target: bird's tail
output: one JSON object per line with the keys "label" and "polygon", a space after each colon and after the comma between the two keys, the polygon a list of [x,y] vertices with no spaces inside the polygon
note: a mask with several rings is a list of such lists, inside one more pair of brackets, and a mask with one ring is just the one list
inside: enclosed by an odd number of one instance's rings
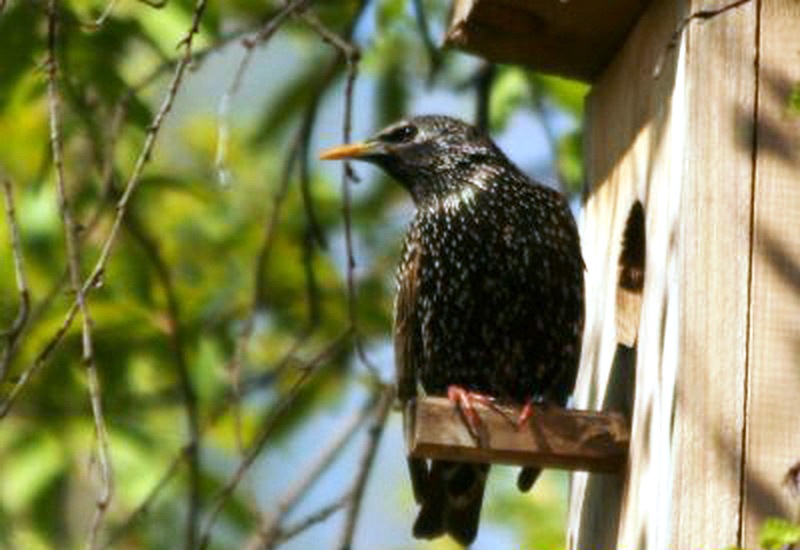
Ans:
{"label": "bird's tail", "polygon": [[518,476],[517,483],[518,489],[523,492],[527,492],[531,489],[541,473],[541,468],[524,467],[520,472]]}
{"label": "bird's tail", "polygon": [[414,537],[430,539],[447,533],[464,546],[468,546],[477,536],[484,490],[490,466],[486,464],[460,463],[436,460],[432,461],[430,471],[423,481],[420,476],[424,462],[413,459],[409,462],[413,480],[416,472],[415,495],[421,507],[413,529]]}

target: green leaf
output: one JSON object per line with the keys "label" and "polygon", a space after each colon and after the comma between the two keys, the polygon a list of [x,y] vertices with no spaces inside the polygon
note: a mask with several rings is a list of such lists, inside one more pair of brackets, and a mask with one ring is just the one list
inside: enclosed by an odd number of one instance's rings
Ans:
{"label": "green leaf", "polygon": [[59,445],[56,439],[40,432],[32,432],[25,444],[16,448],[12,451],[4,450],[3,454],[6,458],[3,468],[3,504],[11,513],[19,513],[32,505],[47,487],[59,477],[65,465],[63,458],[63,450]]}
{"label": "green leaf", "polygon": [[406,12],[406,0],[384,0],[378,4],[378,8],[375,10],[376,26],[383,33],[404,16]]}
{"label": "green leaf", "polygon": [[768,518],[762,526],[759,536],[759,544],[768,550],[779,549],[784,546],[793,544],[800,543],[800,525],[793,523],[781,518]]}
{"label": "green leaf", "polygon": [[547,96],[547,99],[560,108],[576,116],[580,115],[583,111],[584,100],[590,88],[586,84],[576,81],[553,76],[537,74],[532,74],[532,83]]}
{"label": "green leaf", "polygon": [[4,106],[12,91],[24,74],[32,71],[42,50],[43,41],[38,31],[42,27],[38,24],[41,13],[36,10],[37,4],[28,2],[14,2],[0,16],[0,51],[4,53],[0,67],[0,107]]}
{"label": "green leaf", "polygon": [[493,84],[489,107],[490,117],[490,127],[496,132],[501,130],[506,126],[512,115],[530,96],[526,73],[523,69],[512,67],[503,67],[498,70],[498,74]]}
{"label": "green leaf", "polygon": [[393,55],[394,59],[383,62],[378,80],[376,96],[379,118],[375,127],[381,127],[401,118],[406,114],[409,98],[409,91],[408,86],[409,76],[406,71],[403,59]]}
{"label": "green leaf", "polygon": [[796,82],[793,86],[790,93],[788,101],[787,111],[789,115],[794,116],[800,116],[800,82]]}
{"label": "green leaf", "polygon": [[582,132],[578,129],[561,137],[558,144],[557,161],[560,173],[564,179],[564,183],[568,191],[575,193],[580,191],[583,181],[583,139]]}

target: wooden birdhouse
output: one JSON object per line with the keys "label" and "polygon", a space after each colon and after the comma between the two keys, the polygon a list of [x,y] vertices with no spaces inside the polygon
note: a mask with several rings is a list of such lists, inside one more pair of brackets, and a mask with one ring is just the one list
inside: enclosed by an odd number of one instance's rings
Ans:
{"label": "wooden birdhouse", "polygon": [[[580,226],[586,267],[587,322],[574,408],[606,413],[544,417],[541,424],[555,430],[555,448],[536,438],[497,437],[486,459],[525,463],[533,447],[541,464],[618,473],[576,473],[572,482],[569,547],[577,549],[631,549],[756,547],[759,528],[768,516],[795,518],[799,504],[783,484],[788,471],[800,458],[800,3],[795,0],[702,1],[698,0],[561,0],[455,0],[447,42],[493,61],[526,65],[532,69],[591,82],[592,88],[586,103],[585,151],[586,185]],[[426,429],[453,411],[432,401],[408,415],[411,451],[427,456],[462,455],[475,446],[462,435]],[[630,421],[629,451],[625,423],[609,412],[621,411]],[[433,420],[413,423],[428,414]],[[569,456],[553,456],[554,449]]]}

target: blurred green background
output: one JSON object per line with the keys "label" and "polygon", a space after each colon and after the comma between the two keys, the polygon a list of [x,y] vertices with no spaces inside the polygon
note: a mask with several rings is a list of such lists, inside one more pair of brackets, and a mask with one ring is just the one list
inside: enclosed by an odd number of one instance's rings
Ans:
{"label": "blurred green background", "polygon": [[[196,546],[206,526],[212,548],[244,548],[342,424],[376,395],[376,379],[353,346],[356,339],[381,382],[392,381],[391,308],[401,236],[414,208],[402,190],[371,167],[356,166],[352,205],[356,334],[341,338],[348,325],[347,254],[342,212],[341,166],[318,163],[318,149],[342,142],[346,62],[301,17],[289,17],[267,43],[257,45],[237,87],[235,73],[247,49],[241,42],[285,5],[280,1],[235,0],[207,5],[192,47],[196,56],[185,75],[128,207],[101,283],[87,295],[115,488],[98,533],[98,544],[122,548],[179,548]],[[2,356],[8,367],[0,382],[0,404],[20,388],[0,425],[0,548],[84,548],[100,490],[97,442],[81,348],[80,315],[44,361],[36,360],[49,347],[75,298],[68,281],[65,239],[51,150],[47,87],[48,19],[46,2],[0,1],[0,177],[11,183],[31,304],[21,331],[13,330],[20,308],[8,216],[0,224],[0,315]],[[438,47],[447,22],[448,0],[345,0],[312,3],[310,10],[328,29],[354,42],[362,51],[354,93],[353,136],[358,140],[405,114],[444,113],[475,121],[484,118],[499,144],[526,172],[576,197],[581,185],[580,124],[585,86],[497,65]],[[128,181],[184,48],[177,47],[191,25],[194,4],[185,0],[108,2],[78,0],[55,3],[58,24],[55,49],[66,189],[77,225],[82,278],[89,276],[114,221],[115,205]],[[490,481],[480,536],[472,548],[563,549],[568,476],[548,471],[529,496],[516,493],[513,470],[496,468]],[[406,476],[399,413],[392,412],[380,444],[356,527],[354,548],[456,548],[452,541],[416,542],[410,535],[415,508]],[[366,436],[362,429],[286,518],[286,525],[306,517],[348,490],[356,474]],[[345,521],[341,510],[282,545],[288,548],[333,548]],[[254,460],[212,524],[209,515],[249,449]],[[287,397],[310,360],[338,341],[295,396]],[[194,440],[199,451],[193,461],[185,446]],[[147,513],[130,516],[147,501]],[[32,365],[41,367],[25,382]]]}

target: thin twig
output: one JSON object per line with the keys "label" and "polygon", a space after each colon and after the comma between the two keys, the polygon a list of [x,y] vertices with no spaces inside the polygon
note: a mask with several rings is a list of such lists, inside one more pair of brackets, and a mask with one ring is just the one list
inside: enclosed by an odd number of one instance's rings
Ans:
{"label": "thin twig", "polygon": [[[95,148],[104,150],[103,160],[99,164],[100,179],[102,183],[97,206],[88,217],[89,221],[81,224],[80,230],[76,236],[80,247],[86,242],[91,240],[102,219],[106,207],[113,199],[114,167],[113,163],[116,144],[122,129],[128,106],[128,100],[122,100],[116,105],[109,130],[101,139],[96,139]],[[30,330],[42,319],[61,294],[64,286],[69,280],[69,266],[65,266],[63,272],[55,278],[55,282],[41,300],[36,303],[31,309],[27,324],[22,332]],[[66,325],[53,336],[51,342],[46,347],[53,345],[53,349],[58,345],[63,334],[62,330],[66,328],[71,324],[72,314],[68,314],[65,320]],[[8,357],[3,357],[1,364],[10,365],[18,349],[22,334],[17,339],[17,346],[9,350],[3,350],[9,352]],[[81,114],[89,108],[84,106],[77,111]],[[37,359],[36,364],[43,365],[45,361]],[[92,125],[93,121],[87,121],[87,125]],[[7,403],[4,403],[0,409],[4,409]],[[1,418],[5,413],[0,413]]]}
{"label": "thin twig", "polygon": [[[346,255],[347,302],[349,320],[354,332],[354,346],[358,357],[373,378],[380,379],[378,368],[369,360],[363,347],[359,331],[356,307],[357,301],[355,279],[355,260],[352,233],[352,200],[351,185],[356,179],[349,162],[345,161],[343,165],[341,182],[342,200],[342,210]],[[344,94],[343,143],[351,142],[352,110],[355,83],[358,75],[358,64],[360,57],[360,51],[356,45],[328,29],[311,11],[301,14],[302,20],[327,43],[336,49],[344,57],[346,64],[346,77]],[[359,17],[367,2],[362,1],[355,17]]]}
{"label": "thin twig", "polygon": [[349,41],[349,38],[345,38],[327,28],[315,14],[310,11],[301,14],[300,17],[313,31],[319,35],[321,39],[339,51],[348,63],[357,63],[360,58],[360,52],[357,46]]}
{"label": "thin twig", "polygon": [[184,55],[178,63],[171,82],[167,90],[166,95],[147,132],[144,143],[121,197],[116,206],[116,214],[112,227],[103,244],[100,255],[91,274],[85,282],[84,288],[87,289],[97,285],[101,279],[103,274],[131,198],[138,186],[144,167],[150,159],[157,138],[164,120],[171,109],[192,58],[192,42],[199,29],[199,25],[208,0],[197,0],[193,13],[191,27],[178,46],[184,48]]}
{"label": "thin twig", "polygon": [[197,398],[192,381],[186,354],[186,347],[179,303],[174,286],[172,274],[159,249],[158,242],[144,230],[132,210],[126,219],[126,227],[129,232],[140,244],[152,263],[165,294],[167,303],[168,335],[178,375],[180,391],[182,395],[190,441],[186,444],[189,475],[188,479],[187,504],[188,510],[184,546],[188,550],[192,550],[195,546],[199,521],[201,469],[200,458],[200,424]]}
{"label": "thin twig", "polygon": [[98,17],[92,20],[81,23],[81,27],[88,32],[93,32],[99,30],[111,14],[118,1],[119,0],[109,0],[105,8]]}
{"label": "thin twig", "polygon": [[[100,254],[91,273],[84,281],[81,292],[85,294],[102,285],[102,277],[108,262],[130,199],[138,187],[144,167],[150,159],[158,134],[167,115],[171,109],[186,72],[193,58],[191,47],[193,39],[199,28],[199,23],[208,0],[197,0],[194,10],[190,29],[178,45],[184,47],[184,54],[177,64],[170,84],[159,109],[147,131],[144,143],[124,190],[116,205],[116,214],[111,228],[102,245]],[[53,351],[58,348],[78,312],[79,306],[76,300],[70,307],[62,324],[35,359],[22,373],[6,399],[0,406],[0,419],[7,415],[18,396],[35,374],[46,365]]]}
{"label": "thin twig", "polygon": [[70,327],[78,312],[78,306],[74,301],[67,312],[63,321],[53,336],[42,349],[31,364],[22,372],[3,403],[0,406],[0,419],[3,419],[10,411],[18,397],[29,381],[48,361],[53,352],[57,349]]}
{"label": "thin twig", "polygon": [[[99,16],[92,20],[81,23],[81,27],[88,32],[94,32],[100,29],[110,16],[117,4],[118,0],[109,0],[106,6]],[[154,9],[161,9],[166,5],[167,0],[154,1],[152,0],[138,0],[142,3]]]}
{"label": "thin twig", "polygon": [[[94,210],[88,217],[88,222],[83,223],[77,236],[80,245],[90,240],[99,226],[108,204],[113,204],[115,175],[114,170],[114,156],[117,142],[121,133],[129,105],[129,98],[124,98],[116,104],[109,130],[98,141],[95,147],[104,150],[103,159],[98,168],[100,176],[101,186],[98,203]],[[38,302],[31,312],[31,324],[35,324],[37,320],[42,318],[52,305],[69,278],[69,271],[67,266],[43,299]],[[90,107],[78,109],[81,113]]]}
{"label": "thin twig", "polygon": [[291,525],[280,531],[278,538],[278,542],[283,543],[298,535],[317,524],[327,520],[331,515],[345,507],[351,502],[353,497],[352,493],[348,491],[328,504],[323,506]]}
{"label": "thin twig", "polygon": [[393,386],[383,386],[380,400],[376,408],[373,419],[368,432],[368,438],[357,471],[358,473],[354,482],[352,492],[352,498],[348,505],[346,518],[340,541],[337,546],[338,550],[351,550],[354,535],[365,491],[366,483],[374,462],[379,444],[395,395]]}
{"label": "thin twig", "polygon": [[255,441],[243,456],[235,472],[215,497],[202,530],[199,543],[199,549],[206,548],[210,542],[212,529],[221,511],[262,450],[280,421],[300,394],[300,390],[311,377],[318,372],[320,368],[352,335],[352,329],[348,329],[308,363],[300,372],[300,376],[275,405],[264,422],[264,426]]}
{"label": "thin twig", "polygon": [[326,238],[319,222],[314,208],[311,190],[311,175],[309,157],[310,157],[311,137],[318,112],[318,108],[324,92],[328,90],[329,85],[333,81],[333,77],[336,73],[336,60],[334,59],[328,70],[322,84],[311,99],[304,114],[300,129],[299,173],[301,194],[306,221],[308,237],[306,241],[310,247],[317,246],[323,249],[327,248]]}
{"label": "thin twig", "polygon": [[475,123],[477,127],[484,131],[488,131],[490,123],[490,106],[491,94],[496,74],[496,65],[485,61],[475,74],[474,81],[476,97],[476,106]]}
{"label": "thin twig", "polygon": [[230,106],[234,97],[238,92],[257,46],[263,44],[269,40],[289,16],[296,11],[304,9],[310,2],[310,0],[290,0],[276,14],[268,19],[261,27],[241,40],[244,51],[230,84],[220,99],[218,110],[218,132],[217,149],[215,163],[220,181],[224,185],[229,184],[229,176],[227,166],[227,158],[229,138],[229,130]]}
{"label": "thin twig", "polygon": [[[253,332],[255,317],[266,302],[265,276],[273,248],[283,206],[294,169],[299,163],[307,223],[313,228],[317,220],[311,209],[310,191],[307,189],[309,176],[307,159],[311,133],[318,110],[318,106],[324,93],[333,82],[339,57],[337,55],[331,62],[305,111],[302,122],[289,147],[278,186],[273,195],[270,215],[266,218],[262,239],[262,244],[256,257],[254,269],[254,291],[249,313],[238,339],[235,351],[228,367],[234,401],[235,430],[237,443],[240,450],[244,447],[241,441],[241,422],[237,404],[241,396],[241,372],[244,359]],[[298,340],[298,345],[311,334],[318,324],[319,314],[319,301],[313,269],[313,251],[307,250],[312,246],[307,243],[303,258],[309,308],[309,321]],[[317,240],[322,242],[321,230],[317,229]]]}
{"label": "thin twig", "polygon": [[[113,547],[135,523],[138,519],[146,514],[160,493],[178,472],[179,465],[190,456],[192,444],[190,441],[180,449],[158,481],[151,489],[136,509],[115,529],[113,534],[106,543],[105,548]],[[297,339],[278,362],[270,368],[269,383],[277,381],[288,368],[294,364],[295,355],[301,344],[301,340]],[[217,406],[213,407],[211,412],[197,439],[201,440],[230,410],[234,399],[229,395]],[[267,387],[267,378],[260,377],[251,381],[244,380],[243,391],[248,391]]]}
{"label": "thin twig", "polygon": [[320,293],[316,273],[314,266],[315,252],[315,241],[313,235],[313,231],[310,227],[310,223],[307,218],[307,227],[303,237],[302,257],[303,271],[305,283],[305,301],[308,309],[307,326],[307,331],[311,332],[317,328],[321,319]]}
{"label": "thin twig", "polygon": [[[80,245],[92,237],[101,220],[105,204],[112,198],[113,184],[114,180],[113,159],[115,148],[128,107],[128,100],[122,100],[116,107],[109,133],[105,138],[106,146],[106,156],[101,169],[102,191],[101,190],[102,201],[89,217],[89,222],[84,224],[82,230],[77,236]],[[62,323],[28,368],[24,370],[9,394],[0,406],[0,420],[9,412],[18,395],[39,369],[45,366],[51,355],[61,343],[78,311],[77,304],[73,302]],[[26,330],[37,323],[55,302],[55,298],[60,295],[63,287],[69,279],[69,267],[67,266],[48,292],[31,310]],[[17,350],[18,346],[10,350],[9,365]]]}
{"label": "thin twig", "polygon": [[24,267],[24,261],[19,228],[17,220],[11,184],[7,178],[3,177],[0,180],[4,192],[6,218],[9,229],[16,281],[19,299],[18,312],[10,327],[2,334],[6,341],[0,360],[0,386],[5,379],[11,360],[18,345],[23,331],[28,321],[30,309],[30,293]]}
{"label": "thin twig", "polygon": [[417,25],[426,51],[429,59],[428,85],[432,85],[442,65],[442,51],[437,47],[432,38],[428,22],[425,8],[423,4],[423,0],[413,0],[413,4]]}
{"label": "thin twig", "polygon": [[[258,27],[254,28],[248,27],[249,28],[239,29],[223,35],[214,43],[204,47],[192,50],[191,57],[191,67],[196,68],[211,54],[216,52],[247,35],[256,31]],[[167,59],[155,67],[135,84],[124,92],[123,98],[129,98],[141,92],[153,84],[170,69],[174,69],[183,58],[183,53],[180,57]]]}
{"label": "thin twig", "polygon": [[189,455],[192,447],[191,443],[181,448],[180,452],[173,459],[163,474],[151,489],[143,500],[134,510],[114,531],[105,543],[101,548],[103,550],[114,547],[121,538],[135,523],[141,517],[148,513],[152,505],[163,490],[175,476],[179,470],[180,465]]}
{"label": "thin twig", "polygon": [[[273,196],[272,211],[264,226],[261,249],[255,259],[253,296],[247,318],[237,341],[235,350],[227,369],[229,374],[231,390],[233,401],[234,427],[235,437],[239,453],[243,455],[244,445],[242,438],[241,405],[241,378],[242,368],[253,333],[258,312],[264,306],[266,295],[264,283],[265,275],[277,233],[282,208],[290,182],[292,167],[297,157],[297,146],[292,146],[286,161],[278,187]],[[310,335],[308,331],[304,331],[298,339],[298,346]]]}
{"label": "thin twig", "polygon": [[677,46],[682,34],[691,23],[696,20],[708,20],[728,11],[743,6],[753,0],[736,0],[728,4],[717,7],[700,9],[684,17],[679,23],[676,29],[672,34],[663,51],[656,62],[653,75],[656,79],[660,77],[663,64],[666,54]]}
{"label": "thin twig", "polygon": [[745,4],[751,2],[751,0],[737,0],[728,4],[718,7],[701,9],[694,12],[685,17],[679,24],[672,36],[670,42],[670,47],[674,47],[677,43],[678,39],[687,26],[694,20],[705,20],[710,19],[730,10],[740,7]]}
{"label": "thin twig", "polygon": [[367,3],[361,2],[340,37],[325,27],[317,17],[310,11],[301,14],[300,18],[318,34],[330,43],[339,45],[327,66],[306,109],[300,129],[299,169],[301,194],[306,220],[306,234],[303,241],[303,265],[306,284],[306,302],[308,306],[308,326],[311,331],[320,321],[319,295],[313,263],[315,250],[315,245],[325,249],[327,245],[325,237],[315,213],[310,187],[311,181],[309,161],[311,137],[321,100],[339,72],[341,61],[346,60],[346,53],[352,49],[349,44],[357,24],[365,10]]}
{"label": "thin twig", "polygon": [[[258,310],[262,307],[264,298],[264,274],[273,245],[280,214],[290,181],[292,167],[297,157],[297,147],[293,146],[290,150],[279,186],[273,197],[272,213],[264,227],[264,234],[262,247],[256,259],[254,289],[254,296],[249,313],[237,342],[233,357],[227,366],[233,398],[234,424],[235,439],[239,453],[243,453],[242,425],[240,400],[241,396],[240,387],[242,367],[252,335]],[[220,100],[218,111],[218,140],[215,164],[220,182],[226,186],[229,181],[227,163],[230,105],[233,98],[239,89],[256,47],[265,43],[270,39],[291,14],[306,7],[310,0],[292,0],[255,31],[241,40],[244,51],[231,83]]]}
{"label": "thin twig", "polygon": [[59,104],[58,77],[58,61],[56,55],[57,29],[57,0],[50,0],[47,9],[48,15],[47,66],[48,81],[47,85],[50,127],[50,139],[58,193],[58,207],[64,227],[71,287],[76,296],[76,302],[82,318],[82,359],[87,373],[88,385],[97,441],[97,453],[100,469],[100,489],[96,499],[96,507],[87,542],[87,548],[92,549],[96,548],[98,536],[113,493],[113,468],[108,448],[108,438],[102,406],[101,391],[93,349],[92,320],[83,288],[81,284],[80,253],[73,214],[66,190]]}
{"label": "thin twig", "polygon": [[333,462],[353,436],[372,413],[376,403],[374,395],[360,411],[349,418],[336,431],[328,444],[316,455],[312,464],[299,470],[305,473],[284,493],[273,510],[261,517],[261,522],[254,545],[266,548],[273,548],[283,532],[282,523],[286,517]]}

